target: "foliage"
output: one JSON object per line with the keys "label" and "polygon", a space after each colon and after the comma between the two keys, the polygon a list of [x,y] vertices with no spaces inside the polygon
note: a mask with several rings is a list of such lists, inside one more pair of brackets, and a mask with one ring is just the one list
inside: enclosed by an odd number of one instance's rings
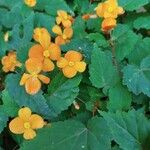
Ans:
{"label": "foliage", "polygon": [[[123,8],[125,12],[115,18],[116,24],[107,32],[101,29],[103,22],[107,17],[98,17],[95,10],[99,3],[106,1],[104,0],[36,0],[36,6],[30,7],[22,0],[0,0],[0,58],[1,62],[0,67],[0,149],[5,149],[9,150],[13,149],[30,150],[34,149],[41,150],[142,150],[150,150],[150,52],[150,0],[118,0],[118,5]],[[58,59],[52,59],[54,66],[54,70],[42,73],[51,80],[46,84],[42,84],[39,91],[35,94],[31,95],[26,92],[26,87],[19,84],[22,76],[26,71],[26,61],[29,57],[29,50],[33,45],[38,43],[42,45],[40,40],[32,36],[36,34],[34,28],[46,28],[52,38],[50,42],[56,43],[56,39],[58,35],[53,32],[53,27],[57,24],[58,10],[66,10],[71,26],[67,27],[73,29],[73,34],[67,41],[62,33],[61,37],[65,39],[65,43],[58,46],[61,50],[61,57],[65,58],[66,53],[72,50],[83,56],[80,62],[86,63],[86,71],[80,65],[76,66],[78,73],[71,78],[67,78],[62,70],[63,67],[58,67]],[[36,137],[31,140],[25,140],[20,135],[11,133],[9,126],[10,121],[18,116],[18,111],[23,107],[29,107],[33,113],[40,115],[45,121],[44,127],[36,131]],[[10,51],[15,51],[17,60],[23,66],[5,72],[3,67],[8,64],[3,62],[5,56],[9,56]],[[60,26],[63,32],[65,28],[62,23]],[[35,74],[30,74],[34,77]]]}

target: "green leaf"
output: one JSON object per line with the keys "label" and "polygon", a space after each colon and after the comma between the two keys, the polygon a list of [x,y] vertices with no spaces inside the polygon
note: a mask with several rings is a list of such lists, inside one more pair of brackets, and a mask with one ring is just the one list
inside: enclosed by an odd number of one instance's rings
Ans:
{"label": "green leaf", "polygon": [[41,13],[35,13],[35,23],[37,27],[42,27],[46,28],[49,32],[51,34],[53,34],[52,29],[52,28],[55,24],[55,17]]}
{"label": "green leaf", "polygon": [[5,126],[6,127],[8,119],[8,117],[0,108],[0,134],[3,130]]}
{"label": "green leaf", "polygon": [[9,76],[8,74],[5,82],[6,86],[6,89],[12,100],[14,100],[20,107],[25,106],[29,107],[34,112],[41,114],[47,118],[53,117],[54,113],[51,107],[50,109],[46,102],[46,100],[42,94],[42,92],[38,92],[38,93],[34,95],[30,95],[26,93],[25,88],[24,86],[20,86],[19,84],[21,77],[19,74],[10,74]]}
{"label": "green leaf", "polygon": [[146,30],[150,29],[150,24],[149,19],[150,21],[150,16],[145,16],[147,17],[141,17],[137,18],[134,22],[134,28],[139,29],[137,30],[142,29],[148,29]]}
{"label": "green leaf", "polygon": [[117,82],[119,77],[118,78],[118,74],[115,67],[113,66],[111,57],[104,52],[102,52],[100,48],[97,47],[97,45],[95,45],[92,56],[91,61],[90,68],[89,66],[90,79],[92,83],[95,87],[100,88],[108,87],[108,88],[112,86]]}
{"label": "green leaf", "polygon": [[53,16],[56,16],[57,15],[57,11],[59,10],[63,10],[68,12],[69,13],[73,15],[74,13],[73,12],[69,7],[65,1],[66,0],[56,0],[58,1],[54,0],[49,0],[51,1],[48,1],[47,5],[45,7],[45,11],[49,14]]}
{"label": "green leaf", "polygon": [[141,61],[140,67],[133,65],[126,65],[128,66],[124,67],[123,72],[123,84],[126,85],[127,85],[128,89],[133,92],[133,93],[137,95],[141,93],[143,93],[150,97],[150,56],[149,56],[145,58]]}
{"label": "green leaf", "polygon": [[130,108],[130,107],[132,99],[131,93],[123,86],[120,83],[115,86],[111,88],[110,87],[109,94],[109,100],[107,108],[109,109],[109,111],[125,110],[131,109]]}
{"label": "green leaf", "polygon": [[54,78],[49,86],[48,91],[48,93],[46,97],[48,105],[49,105],[51,109],[52,107],[55,115],[56,117],[62,111],[67,109],[73,102],[78,94],[79,90],[78,86],[81,81],[81,76],[77,76],[72,79],[69,79],[65,78],[61,73],[55,76],[57,77]]}
{"label": "green leaf", "polygon": [[16,0],[11,1],[13,0],[0,0],[0,6],[6,7],[6,8],[10,9],[14,7],[16,4],[17,6],[19,2],[20,4],[20,1]]}
{"label": "green leaf", "polygon": [[122,6],[125,10],[130,11],[136,10],[137,9],[149,3],[149,0],[135,0],[137,1],[133,0],[119,0],[118,2],[120,6]]}
{"label": "green leaf", "polygon": [[17,49],[17,58],[21,63],[25,63],[26,59],[27,61],[29,51],[30,49],[33,45],[34,44],[30,42],[30,43],[27,44],[22,46],[22,47]]}
{"label": "green leaf", "polygon": [[118,143],[121,149],[126,150],[137,150],[146,149],[149,147],[150,147],[150,125],[150,121],[141,113],[140,113],[133,110],[127,113],[118,111],[117,113],[113,113],[101,112],[101,114],[110,126],[109,127],[114,140]]}
{"label": "green leaf", "polygon": [[4,14],[6,15],[3,14],[1,17],[1,21],[4,26],[8,28],[12,28],[13,26],[22,22],[23,18],[21,14],[21,4],[17,5],[16,5],[9,11],[4,10],[6,11],[2,13],[6,13]]}
{"label": "green leaf", "polygon": [[34,20],[34,13],[31,13],[21,24],[17,24],[13,27],[12,34],[12,38],[9,42],[10,49],[14,49],[19,50],[17,49],[21,48],[26,45],[29,44],[32,38],[32,35],[34,27],[33,18]]}
{"label": "green leaf", "polygon": [[132,30],[130,30],[128,26],[119,24],[115,29],[113,32],[112,36],[112,40],[115,42],[115,46],[116,58],[121,61],[122,60],[134,50],[135,46],[135,45],[137,42],[139,38]]}
{"label": "green leaf", "polygon": [[90,33],[92,34],[88,34],[87,38],[91,41],[94,41],[97,45],[105,48],[109,46],[109,45],[107,41],[104,36],[100,33]]}
{"label": "green leaf", "polygon": [[[134,50],[130,53],[131,54],[127,56],[128,59],[130,64],[134,64],[139,65],[141,63],[142,59],[143,59],[147,56],[150,55],[150,38],[146,37],[148,38],[146,38],[142,39],[144,38],[139,39],[139,40],[136,45]],[[136,58],[135,56],[136,53]]]}
{"label": "green leaf", "polygon": [[7,44],[4,40],[4,35],[1,31],[0,34],[0,58],[4,56],[6,53],[8,45]]}
{"label": "green leaf", "polygon": [[61,46],[62,51],[66,52],[70,50],[74,50],[78,51],[82,53],[86,61],[86,62],[90,62],[91,58],[91,53],[93,49],[93,45],[92,42],[91,42],[86,38],[84,38],[80,39],[79,38],[71,40],[71,42],[65,45]]}
{"label": "green leaf", "polygon": [[93,118],[89,121],[87,126],[88,130],[88,139],[87,146],[88,144],[88,149],[93,150],[107,150],[111,148],[111,143],[112,137],[108,126],[106,122],[103,118],[99,117],[94,117],[96,118]]}
{"label": "green leaf", "polygon": [[2,98],[3,104],[4,105],[0,106],[0,108],[6,115],[7,113],[7,116],[13,117],[17,115],[19,108],[19,107],[15,102],[15,101],[11,99],[10,95],[9,95],[7,90],[4,90],[2,93]]}
{"label": "green leaf", "polygon": [[87,33],[85,31],[85,27],[86,29],[85,23],[81,16],[80,16],[76,18],[74,22],[73,27],[74,33],[73,34],[73,38],[76,38],[80,39],[85,37]]}
{"label": "green leaf", "polygon": [[34,149],[43,150],[60,150],[60,146],[62,150],[82,150],[84,149],[97,150],[101,149],[102,150],[110,149],[111,145],[111,141],[110,143],[111,137],[107,125],[103,118],[93,118],[88,124],[88,128],[87,128],[81,123],[77,121],[69,121],[53,123],[51,127],[47,127],[40,130],[39,131],[36,138],[30,141],[25,141],[21,147],[21,150]]}
{"label": "green leaf", "polygon": [[93,18],[94,19],[90,18],[92,19],[87,20],[87,25],[86,23],[87,29],[92,30],[94,30],[96,32],[101,32],[101,30],[100,26],[102,22],[102,18],[95,18],[97,19]]}
{"label": "green leaf", "polygon": [[85,13],[85,11],[86,13],[89,8],[90,3],[89,2],[88,0],[81,0],[83,1],[79,0],[74,0],[74,5],[76,6],[74,6],[77,11],[81,14]]}

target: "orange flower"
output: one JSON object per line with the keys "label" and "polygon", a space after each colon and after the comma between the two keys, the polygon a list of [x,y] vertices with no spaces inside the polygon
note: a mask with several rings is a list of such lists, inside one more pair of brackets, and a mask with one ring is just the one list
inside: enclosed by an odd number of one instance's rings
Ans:
{"label": "orange flower", "polygon": [[104,19],[102,23],[102,31],[106,32],[113,29],[116,25],[116,20],[112,18],[106,18],[108,19]]}
{"label": "orange flower", "polygon": [[63,11],[64,10],[59,10],[58,12],[57,10],[57,14],[58,16],[56,18],[56,22],[59,26],[62,22],[62,25],[66,28],[72,27],[71,26],[73,22],[73,20],[72,16],[68,15],[67,12]]}
{"label": "orange flower", "polygon": [[50,81],[51,80],[47,77],[41,74],[38,74],[41,72],[42,68],[42,64],[40,60],[36,58],[29,58],[26,62],[25,64],[26,68],[26,69],[28,72],[29,73],[24,73],[21,79],[20,84],[21,85],[25,85],[26,92],[29,94],[33,95],[37,93],[41,88],[41,84],[40,80],[41,81],[46,84],[48,84]]}
{"label": "orange flower", "polygon": [[73,30],[70,26],[70,28],[66,28],[62,31],[63,30],[59,27],[61,26],[55,25],[52,29],[53,32],[58,35],[55,39],[55,43],[58,45],[60,45],[65,44],[69,42],[73,35]]}
{"label": "orange flower", "polygon": [[124,13],[124,12],[123,8],[118,6],[118,4],[117,0],[108,0],[103,3],[100,3],[96,8],[96,10],[95,8],[97,14],[99,17],[108,18],[117,18],[119,14],[120,15]]}
{"label": "orange flower", "polygon": [[44,121],[42,117],[36,114],[32,114],[31,110],[29,109],[31,108],[26,107],[25,108],[21,108],[18,112],[18,117],[14,118],[9,124],[9,127],[10,131],[14,133],[15,134],[23,134],[23,136],[26,140],[30,140],[34,138],[35,136],[36,138],[36,134],[35,130],[38,129],[43,128],[44,124]]}
{"label": "orange flower", "polygon": [[65,56],[60,58],[57,63],[57,66],[62,69],[63,73],[65,77],[70,78],[74,77],[77,73],[78,72],[84,72],[86,68],[86,64],[83,60],[82,62],[82,54],[76,51],[70,50],[72,51],[68,51],[65,55]]}
{"label": "orange flower", "polygon": [[50,42],[51,38],[50,35],[46,29],[42,28],[37,28],[34,30],[34,34],[33,36],[35,40],[36,41],[40,43],[41,44],[37,44],[30,48],[29,53],[29,58],[36,58],[42,61],[42,70],[46,72],[51,71],[54,69],[54,62],[53,64],[52,60],[55,61],[59,59],[61,55],[61,51],[58,45]]}
{"label": "orange flower", "polygon": [[34,7],[36,4],[36,0],[24,0],[25,4],[29,6],[30,7]]}
{"label": "orange flower", "polygon": [[10,71],[14,71],[15,69],[15,67],[21,67],[21,63],[17,60],[16,52],[12,52],[14,51],[10,52],[9,51],[8,56],[4,56],[1,61],[3,66],[3,68],[2,68],[5,73],[6,71],[6,73]]}

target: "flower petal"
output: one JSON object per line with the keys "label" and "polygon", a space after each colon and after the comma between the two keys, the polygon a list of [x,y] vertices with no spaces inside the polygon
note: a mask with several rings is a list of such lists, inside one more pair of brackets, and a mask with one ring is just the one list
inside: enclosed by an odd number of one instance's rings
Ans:
{"label": "flower petal", "polygon": [[26,140],[30,140],[34,138],[35,136],[36,138],[36,132],[34,130],[30,129],[26,129],[23,136]]}
{"label": "flower petal", "polygon": [[73,61],[73,62],[77,61],[81,61],[82,59],[82,54],[76,51],[71,50],[69,51],[65,54],[65,58],[69,61]]}
{"label": "flower petal", "polygon": [[108,19],[104,19],[102,23],[102,31],[108,31],[113,29],[116,25],[116,20],[112,18],[106,18]]}
{"label": "flower petal", "polygon": [[75,69],[79,72],[84,72],[86,68],[86,63],[82,61],[83,62],[76,62],[74,68],[75,66]]}
{"label": "flower petal", "polygon": [[29,51],[29,57],[32,58],[37,58],[41,60],[42,61],[44,57],[43,56],[43,52],[44,50],[42,46],[38,44],[37,44],[33,46],[32,46]]}
{"label": "flower petal", "polygon": [[61,17],[56,17],[56,23],[59,25],[61,23],[62,19]]}
{"label": "flower petal", "polygon": [[62,20],[62,23],[65,28],[67,28],[71,27],[72,24],[70,20]]}
{"label": "flower petal", "polygon": [[119,15],[124,14],[125,11],[124,10],[122,7],[118,7],[118,13]]}
{"label": "flower petal", "polygon": [[38,74],[38,77],[43,83],[48,84],[50,82],[50,78],[49,78],[45,76],[40,74],[39,76]]}
{"label": "flower petal", "polygon": [[31,74],[37,74],[41,72],[42,68],[42,63],[39,59],[35,58],[30,58],[25,62],[26,70]]}
{"label": "flower petal", "polygon": [[66,11],[60,10],[57,11],[58,16],[62,17],[62,18],[66,19],[68,15]]}
{"label": "flower petal", "polygon": [[36,0],[24,0],[25,4],[29,6],[30,7],[34,7],[36,4]]}
{"label": "flower petal", "polygon": [[43,28],[36,28],[34,31],[34,35],[33,36],[35,40],[41,44],[44,49],[47,49],[50,43],[51,39],[51,37],[47,29]]}
{"label": "flower petal", "polygon": [[25,86],[26,92],[31,95],[33,95],[37,93],[40,89],[41,87],[41,83],[37,77],[31,77],[26,81]]}
{"label": "flower petal", "polygon": [[68,78],[70,78],[74,77],[77,73],[77,72],[74,67],[70,67],[68,66],[62,69],[63,71],[64,76]]}
{"label": "flower petal", "polygon": [[26,107],[22,108],[21,108],[18,113],[18,115],[20,118],[21,119],[24,121],[28,121],[30,117],[32,112],[31,112],[30,108]]}
{"label": "flower petal", "polygon": [[19,134],[23,134],[25,130],[24,125],[24,123],[22,119],[18,117],[14,118],[9,124],[9,128],[12,133]]}
{"label": "flower petal", "polygon": [[58,60],[61,56],[61,52],[60,48],[57,44],[51,43],[51,44],[48,49],[50,54],[50,59],[56,61],[54,60]]}
{"label": "flower petal", "polygon": [[42,69],[44,72],[48,72],[53,70],[54,68],[54,64],[49,58],[45,58],[43,64]]}
{"label": "flower petal", "polygon": [[55,39],[55,43],[58,45],[62,45],[66,43],[64,39],[63,40],[62,36],[57,36]]}
{"label": "flower petal", "polygon": [[68,65],[68,61],[64,58],[62,57],[57,61],[57,65],[59,68],[63,68],[67,66]]}
{"label": "flower petal", "polygon": [[70,39],[71,37],[72,39],[73,33],[73,29],[71,28],[65,28],[63,33],[66,37]]}
{"label": "flower petal", "polygon": [[58,35],[62,35],[62,30],[60,26],[56,25],[52,28],[52,30],[53,32]]}
{"label": "flower petal", "polygon": [[43,127],[45,123],[42,117],[36,114],[32,114],[34,115],[31,115],[30,119],[29,123],[30,121],[31,127],[32,129],[36,129],[41,128]]}
{"label": "flower petal", "polygon": [[105,11],[104,7],[105,7],[103,3],[101,3],[96,7],[95,11],[96,9],[96,14],[100,17],[104,17],[104,11]]}
{"label": "flower petal", "polygon": [[20,81],[20,85],[24,85],[27,80],[29,79],[30,75],[25,73],[24,73]]}

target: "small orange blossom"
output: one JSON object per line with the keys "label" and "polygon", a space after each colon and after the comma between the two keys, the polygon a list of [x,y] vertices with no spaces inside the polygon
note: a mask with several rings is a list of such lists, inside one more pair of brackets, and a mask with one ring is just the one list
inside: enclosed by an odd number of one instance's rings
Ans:
{"label": "small orange blossom", "polygon": [[25,64],[26,68],[26,69],[28,72],[29,73],[24,73],[21,79],[20,84],[21,85],[25,85],[26,92],[29,94],[33,95],[37,93],[40,89],[41,88],[41,84],[40,80],[41,81],[46,84],[48,84],[50,81],[51,80],[47,77],[39,73],[42,71],[42,65],[41,61],[36,58],[29,58],[26,62]]}
{"label": "small orange blossom", "polygon": [[56,22],[59,26],[62,22],[63,27],[68,28],[69,26],[70,28],[72,24],[74,19],[73,20],[72,16],[68,15],[66,11],[60,10],[58,10],[57,13],[58,16],[56,18]]}
{"label": "small orange blossom", "polygon": [[16,52],[12,51],[8,53],[8,56],[4,56],[1,61],[3,66],[2,69],[3,71],[7,73],[7,72],[12,71],[16,70],[15,69],[15,67],[21,67],[21,63],[17,60]]}
{"label": "small orange blossom", "polygon": [[65,44],[69,42],[73,35],[73,29],[71,27],[67,28],[66,28],[62,31],[63,30],[59,27],[61,26],[55,25],[52,29],[53,32],[58,35],[55,39],[55,43],[58,45],[60,45]]}
{"label": "small orange blossom", "polygon": [[47,30],[44,28],[37,28],[34,30],[34,34],[33,36],[36,41],[40,43],[41,44],[37,44],[30,48],[29,53],[29,58],[36,58],[42,61],[42,70],[46,72],[51,71],[54,69],[54,62],[53,64],[52,60],[55,61],[59,59],[61,55],[61,51],[58,45],[51,42],[51,37]]}
{"label": "small orange blossom", "polygon": [[15,118],[9,123],[9,127],[10,131],[14,133],[15,134],[23,134],[23,136],[26,140],[30,140],[34,138],[36,136],[36,132],[33,130],[41,128],[44,126],[44,121],[42,117],[36,114],[32,114],[31,110],[29,109],[31,108],[25,107],[23,108],[21,108],[18,112],[18,117]]}
{"label": "small orange blossom", "polygon": [[97,14],[99,17],[108,18],[117,18],[119,14],[120,15],[124,13],[124,12],[123,8],[119,6],[118,7],[118,3],[117,0],[108,0],[104,2],[99,4],[96,8],[96,10],[95,8]]}
{"label": "small orange blossom", "polygon": [[82,62],[82,54],[76,51],[71,50],[67,52],[64,57],[61,57],[57,62],[57,66],[62,69],[63,73],[65,77],[70,78],[74,77],[77,73],[78,72],[84,72],[86,68],[86,64],[83,60]]}

